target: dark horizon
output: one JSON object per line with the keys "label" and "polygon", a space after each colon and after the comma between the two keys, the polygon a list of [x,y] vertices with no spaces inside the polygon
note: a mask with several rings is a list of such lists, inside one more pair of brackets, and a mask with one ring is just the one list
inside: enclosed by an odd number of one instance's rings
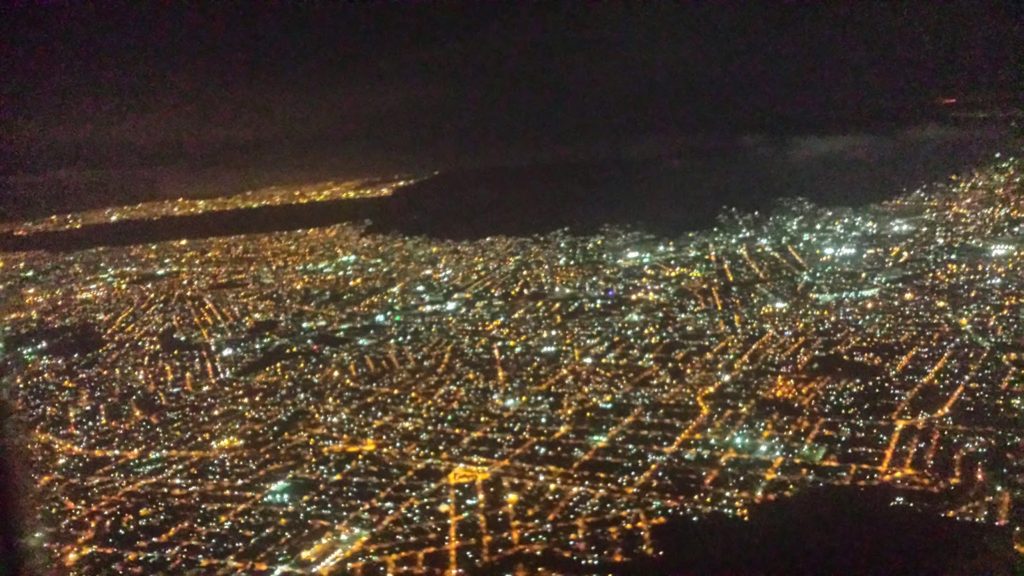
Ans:
{"label": "dark horizon", "polygon": [[611,157],[750,135],[781,137],[803,134],[876,133],[945,119],[952,107],[1019,105],[1022,14],[1010,3],[919,5],[853,5],[722,8],[647,6],[638,10],[609,5],[577,7],[454,4],[368,7],[300,6],[135,7],[117,5],[5,6],[1,119],[6,133],[0,156],[3,176],[72,171],[228,166],[333,164],[354,172],[493,164],[551,158]]}

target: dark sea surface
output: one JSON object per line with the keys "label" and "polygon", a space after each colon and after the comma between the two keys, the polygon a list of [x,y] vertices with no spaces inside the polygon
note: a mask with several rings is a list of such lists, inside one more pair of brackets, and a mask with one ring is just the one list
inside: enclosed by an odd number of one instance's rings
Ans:
{"label": "dark sea surface", "polygon": [[[928,124],[881,134],[854,134],[774,138],[759,136],[701,142],[666,153],[634,155],[628,159],[549,160],[545,162],[448,170],[401,189],[391,197],[245,209],[140,222],[125,221],[28,236],[0,236],[0,250],[71,250],[104,245],[119,245],[308,228],[343,222],[372,221],[371,230],[452,239],[470,239],[496,235],[526,235],[566,228],[585,233],[609,224],[632,226],[670,235],[707,228],[727,206],[746,212],[771,209],[781,198],[803,197],[817,204],[854,206],[883,200],[928,183],[947,181],[951,175],[988,163],[995,154],[1020,151],[1020,141],[1010,124],[961,126]],[[119,182],[116,172],[96,174],[80,181],[69,175],[48,179],[5,179],[4,206],[11,220],[109,205],[178,196],[165,180],[148,180],[144,172],[130,171]],[[314,167],[267,167],[265,174],[234,170],[193,173],[185,198],[235,193],[259,185],[308,183],[332,177],[329,165]]]}

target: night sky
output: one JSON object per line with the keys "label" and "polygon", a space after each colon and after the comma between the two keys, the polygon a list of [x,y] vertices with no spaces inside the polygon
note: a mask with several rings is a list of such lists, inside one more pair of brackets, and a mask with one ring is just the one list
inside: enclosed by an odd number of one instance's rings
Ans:
{"label": "night sky", "polygon": [[8,178],[68,171],[305,165],[326,162],[352,173],[522,162],[551,158],[626,155],[694,142],[809,133],[842,134],[921,124],[940,112],[939,98],[1003,100],[1020,96],[1023,12],[1012,3],[926,3],[736,8],[720,2],[697,7],[580,4],[571,8],[529,4],[340,6],[323,4],[263,7],[130,5],[5,6],[0,17],[3,140],[0,175]]}

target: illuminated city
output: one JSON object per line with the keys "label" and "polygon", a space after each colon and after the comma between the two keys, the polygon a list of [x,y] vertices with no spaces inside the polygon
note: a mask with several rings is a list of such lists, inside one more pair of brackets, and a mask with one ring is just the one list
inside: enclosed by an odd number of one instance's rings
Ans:
{"label": "illuminated city", "polygon": [[228,196],[202,199],[184,199],[145,202],[129,206],[115,207],[56,215],[25,222],[0,222],[0,234],[9,233],[19,236],[46,231],[58,231],[81,228],[87,226],[124,220],[154,220],[159,218],[271,206],[291,205],[361,198],[389,197],[395,187],[410,184],[413,180],[385,179],[377,182],[360,181],[340,182],[331,181],[300,187],[270,187]]}
{"label": "illuminated city", "polygon": [[[48,561],[67,573],[354,574],[472,574],[510,560],[528,574],[533,553],[555,553],[583,568],[660,554],[650,532],[661,523],[719,512],[743,519],[753,505],[819,485],[887,485],[900,489],[898,503],[962,521],[1007,526],[1024,554],[1024,273],[1024,165],[1003,155],[975,171],[877,204],[854,208],[824,208],[793,199],[766,214],[732,215],[710,229],[670,238],[627,229],[457,241],[379,233],[350,222],[316,229],[69,251],[0,253],[3,377],[25,440],[37,514],[29,541]],[[49,219],[53,227],[249,206],[186,201]],[[315,201],[391,193],[387,183],[339,183],[266,195],[266,202]],[[9,231],[48,229],[44,220]],[[936,496],[923,506],[914,494]]]}

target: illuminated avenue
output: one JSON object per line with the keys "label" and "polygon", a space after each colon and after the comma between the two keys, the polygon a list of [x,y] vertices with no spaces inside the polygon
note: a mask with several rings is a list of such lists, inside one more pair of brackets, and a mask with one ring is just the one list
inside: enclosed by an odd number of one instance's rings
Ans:
{"label": "illuminated avenue", "polygon": [[23,430],[40,513],[29,539],[49,561],[70,573],[249,573],[458,574],[539,551],[554,551],[585,565],[658,553],[650,529],[665,520],[720,511],[743,518],[752,504],[819,484],[899,486],[916,507],[914,493],[941,496],[928,512],[1016,528],[1015,542],[1024,552],[1024,338],[1021,162],[1003,157],[983,170],[873,206],[831,210],[792,200],[768,215],[733,215],[712,229],[671,239],[615,229],[584,237],[564,232],[524,238],[496,237],[467,243],[372,233],[350,224],[301,231],[87,250],[63,254],[35,252],[0,254],[4,377]]}

